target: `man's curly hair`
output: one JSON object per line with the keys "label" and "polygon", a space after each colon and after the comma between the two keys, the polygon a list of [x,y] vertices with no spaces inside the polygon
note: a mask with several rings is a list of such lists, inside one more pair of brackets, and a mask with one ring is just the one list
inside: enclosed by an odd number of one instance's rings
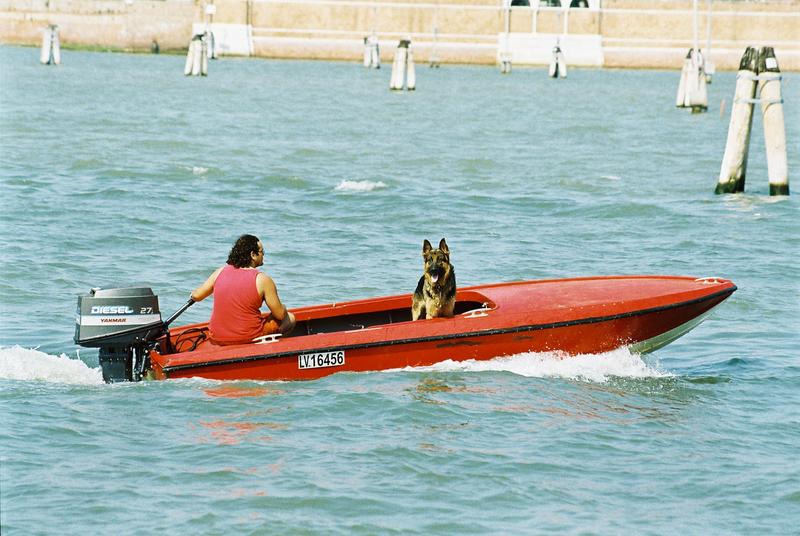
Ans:
{"label": "man's curly hair", "polygon": [[259,249],[258,245],[259,239],[255,236],[248,234],[244,234],[237,239],[230,252],[226,263],[235,266],[233,267],[242,268],[249,267],[251,263],[251,253],[258,253]]}

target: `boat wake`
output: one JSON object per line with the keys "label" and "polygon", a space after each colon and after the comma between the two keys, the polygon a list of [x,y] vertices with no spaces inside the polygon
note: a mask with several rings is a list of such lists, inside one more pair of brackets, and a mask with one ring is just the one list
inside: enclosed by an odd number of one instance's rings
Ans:
{"label": "boat wake", "polygon": [[79,359],[72,359],[64,354],[57,356],[48,354],[35,349],[30,349],[16,346],[0,347],[0,380],[42,381],[52,383],[83,385],[94,385],[103,384],[101,368],[91,368]]}
{"label": "boat wake", "polygon": [[616,350],[600,354],[569,356],[556,352],[533,353],[524,353],[482,361],[473,360],[461,361],[448,360],[428,367],[408,367],[400,370],[406,371],[473,372],[499,371],[508,372],[527,377],[548,378],[560,378],[603,383],[614,377],[637,378],[651,378],[670,377],[674,375],[658,369],[658,365],[651,365],[645,362],[639,354],[632,353],[625,347]]}
{"label": "boat wake", "polygon": [[[651,378],[670,377],[674,375],[658,369],[657,365],[647,364],[639,354],[631,353],[626,347],[605,353],[593,355],[566,356],[558,353],[524,353],[482,361],[471,360],[463,361],[447,360],[428,367],[409,367],[394,370],[417,372],[423,371],[442,372],[510,372],[524,377],[557,378],[603,383],[614,377],[637,378]],[[101,369],[89,367],[82,360],[70,358],[64,354],[57,356],[18,346],[0,347],[0,380],[40,381],[54,383],[81,385],[103,385]]]}

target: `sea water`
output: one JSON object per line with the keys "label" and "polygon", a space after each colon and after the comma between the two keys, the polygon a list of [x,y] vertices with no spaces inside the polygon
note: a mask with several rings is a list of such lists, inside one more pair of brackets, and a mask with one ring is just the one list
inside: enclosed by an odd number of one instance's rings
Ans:
{"label": "sea water", "polygon": [[[769,197],[761,120],[755,113],[745,194],[713,195],[726,137],[736,73],[717,73],[709,90],[709,112],[695,116],[674,108],[677,71],[572,69],[568,79],[550,80],[543,68],[517,69],[507,77],[490,67],[444,66],[438,70],[419,69],[416,92],[389,92],[389,70],[366,70],[358,64],[225,58],[211,63],[208,78],[183,77],[183,57],[65,51],[62,66],[40,66],[34,48],[0,47],[0,420],[0,524],[3,534],[394,534],[790,534],[800,526],[799,197]],[[265,266],[289,307],[411,292],[420,276],[422,240],[447,238],[460,284],[611,274],[674,274],[731,278],[740,289],[694,331],[652,355],[640,356],[623,349],[596,356],[521,354],[483,362],[445,362],[432,367],[332,376],[312,382],[220,382],[197,379],[104,385],[95,352],[72,344],[77,296],[93,287],[140,284],[154,288],[166,317],[224,260],[232,243],[242,233],[257,234],[267,247]],[[783,80],[790,174],[800,170],[800,78],[789,72]],[[206,320],[211,300],[190,308],[177,323]]]}

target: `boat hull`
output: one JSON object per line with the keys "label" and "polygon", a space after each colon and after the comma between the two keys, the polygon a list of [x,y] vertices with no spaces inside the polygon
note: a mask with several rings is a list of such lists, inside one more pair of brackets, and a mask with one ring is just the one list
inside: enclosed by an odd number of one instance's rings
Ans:
{"label": "boat hull", "polygon": [[[692,329],[737,288],[730,281],[718,279],[703,280],[663,276],[627,276],[513,283],[472,287],[459,292],[459,301],[478,305],[453,318],[392,322],[324,333],[313,333],[315,322],[330,322],[334,318],[365,318],[371,312],[391,312],[404,303],[410,308],[410,296],[397,296],[295,310],[298,321],[305,321],[309,334],[291,337],[268,344],[249,344],[232,347],[219,347],[207,342],[190,352],[151,353],[154,376],[158,379],[188,377],[200,377],[223,380],[309,380],[344,371],[361,372],[431,365],[446,360],[483,360],[526,352],[556,352],[563,356],[602,353],[626,346],[639,353],[654,351]],[[310,356],[339,355],[343,363],[315,368],[302,368],[304,358],[307,366]],[[200,324],[182,329],[202,330],[206,325]],[[179,327],[173,337],[182,335]]]}

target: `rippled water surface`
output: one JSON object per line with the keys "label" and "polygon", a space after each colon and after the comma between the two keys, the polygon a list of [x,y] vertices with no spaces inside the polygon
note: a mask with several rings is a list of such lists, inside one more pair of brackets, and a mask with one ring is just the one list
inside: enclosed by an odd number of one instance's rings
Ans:
{"label": "rippled water surface", "polygon": [[[36,49],[0,47],[0,525],[4,534],[162,533],[476,534],[480,533],[789,534],[800,524],[800,338],[800,223],[797,196],[769,198],[761,119],[755,119],[745,195],[713,196],[726,136],[736,73],[718,73],[710,87],[709,113],[694,116],[674,108],[677,72],[572,69],[567,80],[550,80],[543,69],[516,69],[509,77],[485,67],[419,68],[416,93],[390,93],[389,70],[367,71],[357,64],[223,59],[212,63],[208,79],[182,77],[183,57],[65,52],[61,67],[41,67]],[[258,234],[267,246],[266,267],[290,307],[412,291],[421,270],[421,240],[447,237],[461,285],[527,279],[611,274],[656,273],[730,277],[740,289],[692,333],[647,357],[624,350],[560,360],[552,354],[522,354],[480,363],[443,363],[430,368],[333,376],[305,383],[180,381],[104,386],[93,351],[78,351],[72,341],[76,296],[92,287],[144,283],[158,293],[164,313],[176,310],[199,283],[224,260],[232,241],[243,232]],[[800,170],[800,78],[790,72],[783,78],[790,175]],[[204,321],[211,310],[207,301],[190,309],[179,321]]]}

